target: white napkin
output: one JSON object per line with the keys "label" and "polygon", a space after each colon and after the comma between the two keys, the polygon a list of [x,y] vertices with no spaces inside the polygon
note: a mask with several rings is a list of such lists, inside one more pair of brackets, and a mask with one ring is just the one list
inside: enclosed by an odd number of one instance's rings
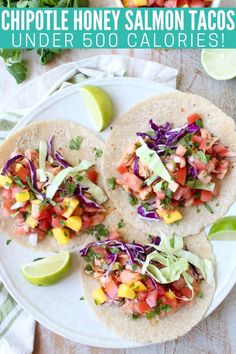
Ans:
{"label": "white napkin", "polygon": [[[175,88],[178,71],[174,69],[161,64],[140,59],[117,55],[102,55],[83,60],[62,65],[31,81],[19,89],[17,93],[7,99],[0,107],[0,142],[8,135],[10,131],[17,122],[36,105],[43,101],[47,97],[51,95],[58,89],[65,89],[69,85],[86,80],[97,78],[118,77],[135,77],[154,81]],[[34,340],[35,321],[26,312],[21,309],[7,292],[2,283],[0,281],[0,354],[28,354],[32,352]]]}

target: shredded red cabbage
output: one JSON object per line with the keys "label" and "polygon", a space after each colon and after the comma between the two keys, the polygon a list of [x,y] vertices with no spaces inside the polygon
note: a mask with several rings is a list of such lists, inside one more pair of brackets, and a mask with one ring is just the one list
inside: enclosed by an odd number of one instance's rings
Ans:
{"label": "shredded red cabbage", "polygon": [[139,157],[137,156],[135,156],[134,163],[134,174],[137,176],[139,176]]}
{"label": "shredded red cabbage", "polygon": [[138,215],[139,215],[144,218],[149,219],[153,219],[160,220],[160,218],[156,212],[157,211],[152,210],[150,211],[146,210],[144,206],[139,206],[137,210]]}
{"label": "shredded red cabbage", "polygon": [[75,194],[81,202],[83,202],[87,207],[92,208],[103,210],[103,207],[94,201],[93,201],[89,199],[84,196],[83,191],[89,189],[87,188],[83,188],[78,184],[77,188],[75,192]]}
{"label": "shredded red cabbage", "polygon": [[55,158],[56,160],[59,164],[61,166],[64,168],[70,167],[71,166],[62,156],[57,150],[55,153]]}
{"label": "shredded red cabbage", "polygon": [[18,160],[22,158],[22,160],[25,156],[21,154],[18,154],[8,160],[3,168],[1,173],[2,175],[6,175],[7,171],[8,171],[12,164],[13,163]]}
{"label": "shredded red cabbage", "polygon": [[53,140],[54,137],[52,136],[48,139],[47,144],[47,148],[48,156],[52,156],[53,154],[53,150],[52,146]]}

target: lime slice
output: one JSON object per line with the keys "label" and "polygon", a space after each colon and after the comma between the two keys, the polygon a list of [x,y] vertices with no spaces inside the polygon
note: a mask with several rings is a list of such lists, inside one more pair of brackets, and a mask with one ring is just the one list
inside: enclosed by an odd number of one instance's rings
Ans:
{"label": "lime slice", "polygon": [[201,62],[204,69],[210,77],[216,80],[226,80],[233,79],[236,75],[236,49],[203,49],[201,55]]}
{"label": "lime slice", "polygon": [[212,225],[208,235],[208,239],[213,240],[232,241],[236,241],[236,216],[229,216],[220,219]]}
{"label": "lime slice", "polygon": [[98,130],[99,131],[101,131],[105,129],[111,122],[113,115],[113,107],[112,102],[110,97],[104,90],[99,87],[89,85],[85,85],[80,88],[81,92],[82,92],[84,97],[85,103],[89,111]]}
{"label": "lime slice", "polygon": [[55,255],[46,257],[46,258],[30,263],[26,264],[21,267],[21,271],[24,277],[31,283],[35,285],[39,285],[44,286],[51,285],[59,280],[70,270],[71,260],[69,252],[63,251]]}

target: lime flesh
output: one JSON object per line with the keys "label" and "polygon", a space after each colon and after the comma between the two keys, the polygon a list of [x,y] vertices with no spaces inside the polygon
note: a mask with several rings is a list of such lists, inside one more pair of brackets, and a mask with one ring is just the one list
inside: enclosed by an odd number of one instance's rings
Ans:
{"label": "lime flesh", "polygon": [[203,49],[201,55],[201,62],[204,69],[210,77],[216,80],[226,80],[233,79],[236,75],[236,49]]}
{"label": "lime flesh", "polygon": [[235,240],[236,242],[236,216],[229,216],[220,219],[212,225],[212,226],[209,232],[208,237],[209,240],[217,240],[228,241]]}
{"label": "lime flesh", "polygon": [[41,286],[45,286],[50,285],[58,281],[69,271],[71,264],[71,260],[69,252],[63,251],[55,255],[47,257],[43,259],[30,263],[26,264],[21,267],[21,271],[26,280],[35,285]]}
{"label": "lime flesh", "polygon": [[98,131],[102,131],[111,123],[113,115],[113,107],[111,99],[109,95],[104,90],[97,86],[85,85],[80,88],[80,90],[83,94],[84,99],[86,106],[88,109],[96,126]]}

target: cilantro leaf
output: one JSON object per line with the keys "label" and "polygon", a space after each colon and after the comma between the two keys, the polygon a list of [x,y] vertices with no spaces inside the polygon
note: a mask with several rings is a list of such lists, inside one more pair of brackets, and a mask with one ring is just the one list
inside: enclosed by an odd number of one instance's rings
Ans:
{"label": "cilantro leaf", "polygon": [[115,190],[116,186],[116,181],[115,177],[110,177],[112,178],[108,178],[107,181],[108,186],[113,190]]}
{"label": "cilantro leaf", "polygon": [[72,139],[69,145],[69,148],[72,150],[79,150],[83,140],[83,137],[82,136],[78,136],[74,139]]}

